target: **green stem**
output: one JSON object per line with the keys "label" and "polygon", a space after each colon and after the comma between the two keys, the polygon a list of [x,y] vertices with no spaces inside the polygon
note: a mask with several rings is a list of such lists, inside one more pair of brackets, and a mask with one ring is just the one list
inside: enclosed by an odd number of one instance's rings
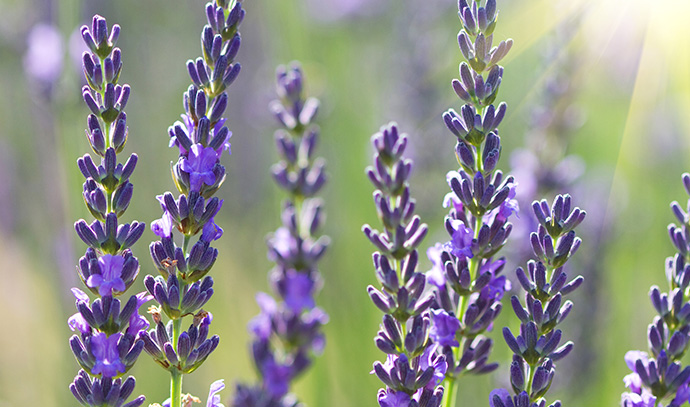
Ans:
{"label": "green stem", "polygon": [[[171,407],[182,407],[181,402],[183,373],[175,366],[170,369],[171,377],[171,385],[170,389],[171,395]],[[171,341],[173,348],[177,353],[178,347],[179,338],[182,332],[182,317],[171,320],[173,329]],[[188,254],[188,248],[191,240],[191,236],[185,234],[183,242],[183,251],[185,258]],[[181,292],[184,292],[186,284],[182,281],[179,282],[183,285],[180,286]]]}
{"label": "green stem", "polygon": [[181,403],[182,393],[182,380],[183,376],[181,372],[176,369],[171,371],[171,407],[182,407]]}
{"label": "green stem", "polygon": [[186,234],[185,233],[183,243],[183,247],[182,247],[185,258],[188,254],[188,247],[191,240],[191,236]]}
{"label": "green stem", "polygon": [[534,400],[531,400],[532,386],[532,385],[536,369],[536,364],[535,366],[529,365],[529,374],[527,384],[527,390],[526,388],[527,393],[530,398],[530,403]]}
{"label": "green stem", "polygon": [[445,390],[442,401],[441,406],[446,407],[454,406],[456,402],[456,382],[454,378],[447,376],[443,382],[443,386]]}
{"label": "green stem", "polygon": [[[170,372],[171,372],[171,407],[181,407],[182,385],[183,374],[175,367],[173,367]],[[172,321],[173,325],[173,334],[172,341],[173,347],[177,352],[178,344],[178,340],[181,333],[182,319],[175,319]]]}

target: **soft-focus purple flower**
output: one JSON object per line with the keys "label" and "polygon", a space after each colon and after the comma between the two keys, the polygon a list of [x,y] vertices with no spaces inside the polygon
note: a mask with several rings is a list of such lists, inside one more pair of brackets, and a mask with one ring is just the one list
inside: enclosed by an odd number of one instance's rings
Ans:
{"label": "soft-focus purple flower", "polygon": [[630,389],[632,392],[640,394],[642,383],[640,376],[636,373],[630,373],[623,378],[626,387]]}
{"label": "soft-focus purple flower", "polygon": [[105,377],[114,377],[125,371],[125,365],[119,358],[119,353],[117,345],[122,333],[117,333],[107,337],[105,333],[101,332],[91,337],[91,348],[96,361],[92,369],[92,374],[101,374]]}
{"label": "soft-focus purple flower", "polygon": [[222,379],[216,381],[211,384],[208,398],[206,407],[224,407],[221,401],[220,395],[217,394],[225,388],[224,382]]}
{"label": "soft-focus purple flower", "polygon": [[223,234],[223,229],[221,228],[215,223],[214,218],[212,218],[203,226],[202,232],[201,239],[205,241],[210,243],[211,241],[219,239]]}
{"label": "soft-focus purple flower", "polygon": [[312,309],[315,305],[313,294],[315,283],[309,275],[292,270],[290,270],[285,274],[284,289],[284,300],[288,308],[290,308],[293,312],[298,313],[303,309]]}
{"label": "soft-focus purple flower", "polygon": [[209,327],[212,322],[213,318],[213,317],[212,313],[205,311],[206,314],[200,323],[200,328],[204,327],[207,328]]}
{"label": "soft-focus purple flower", "polygon": [[[463,210],[463,204],[454,192],[448,192],[444,197],[442,206],[445,208],[454,208],[460,214]],[[450,171],[456,174],[456,171]]]}
{"label": "soft-focus purple flower", "polygon": [[495,396],[498,396],[505,406],[512,405],[512,397],[507,390],[502,388],[498,388],[491,391],[489,398],[490,407],[497,407],[494,402]]}
{"label": "soft-focus purple flower", "polygon": [[630,393],[623,393],[622,396],[621,403],[622,407],[656,407],[656,397],[655,397],[645,389],[642,394]]}
{"label": "soft-focus purple flower", "polygon": [[[452,179],[457,179],[461,180],[462,178],[459,172],[454,170],[452,170],[447,172],[446,177],[446,181],[451,189],[452,187],[451,183]],[[444,203],[444,208],[445,206],[445,201]],[[448,195],[447,193],[446,198]]]}
{"label": "soft-focus purple flower", "polygon": [[457,219],[451,219],[451,225],[454,231],[451,240],[444,245],[444,249],[449,251],[457,257],[463,257],[472,258],[473,254],[471,249],[471,245],[474,233],[473,233],[472,229],[466,227],[462,221]]}
{"label": "soft-focus purple flower", "polygon": [[[171,128],[171,129],[178,125],[179,125],[186,130],[186,135],[188,136],[194,132],[194,123],[191,117],[185,114],[181,114],[182,122],[176,121]],[[185,149],[176,137],[174,132],[169,132],[170,139],[169,142],[169,147],[178,147],[180,156],[187,157],[189,151]]]}
{"label": "soft-focus purple flower", "polygon": [[[218,158],[220,159],[222,155],[223,151],[228,151],[228,155],[232,155],[231,144],[229,140],[232,136],[232,132],[228,131],[225,142],[222,143],[220,147],[215,150]],[[226,120],[225,118],[222,118],[214,125],[212,137],[217,136],[220,131],[223,127]]]}
{"label": "soft-focus purple flower", "polygon": [[107,254],[99,257],[98,261],[101,272],[101,274],[93,274],[88,278],[86,283],[89,287],[94,288],[98,287],[100,297],[101,296],[112,296],[114,292],[124,292],[126,288],[125,284],[121,277],[124,261],[124,257]]}
{"label": "soft-focus purple flower", "polygon": [[260,291],[256,296],[256,301],[261,309],[261,313],[255,317],[249,322],[248,327],[249,331],[258,338],[263,340],[267,340],[270,338],[272,331],[272,317],[277,311],[277,305],[274,299],[269,295]]}
{"label": "soft-focus purple flower", "polygon": [[427,281],[433,284],[438,287],[444,287],[446,282],[444,266],[442,263],[441,254],[443,250],[443,245],[440,243],[436,243],[435,245],[427,249],[427,256],[432,263],[432,268],[426,273]]}
{"label": "soft-focus purple flower", "polygon": [[71,290],[71,291],[77,300],[77,301],[81,301],[85,302],[89,305],[90,300],[89,296],[83,291],[75,287],[74,286]]}
{"label": "soft-focus purple flower", "polygon": [[283,365],[274,361],[272,357],[269,357],[262,367],[262,370],[264,378],[264,383],[269,393],[275,398],[279,398],[286,394],[288,390],[290,381],[292,378],[292,367],[288,365]]}
{"label": "soft-focus purple flower", "polygon": [[676,391],[676,395],[672,401],[669,405],[669,407],[678,407],[682,405],[686,402],[690,400],[690,388],[687,382],[679,387]]}
{"label": "soft-focus purple flower", "polygon": [[624,359],[625,359],[626,364],[631,371],[637,373],[635,365],[637,360],[641,360],[646,367],[648,365],[649,357],[647,353],[642,351],[634,350],[630,351],[626,352]]}
{"label": "soft-focus purple flower", "polygon": [[406,393],[402,391],[396,392],[390,389],[386,389],[385,391],[380,391],[378,395],[378,401],[380,407],[408,407],[412,401],[410,396]]}
{"label": "soft-focus purple flower", "polygon": [[428,389],[432,390],[444,380],[448,365],[444,357],[441,357],[439,353],[436,352],[440,346],[435,343],[426,348],[424,352],[420,357],[419,368],[423,371],[430,367],[434,367],[434,373],[433,378],[425,387]]}
{"label": "soft-focus purple flower", "polygon": [[63,39],[58,29],[51,25],[39,23],[33,27],[29,33],[27,40],[27,51],[24,57],[23,63],[25,72],[33,79],[49,84],[54,83],[60,76],[62,71],[64,58]]}
{"label": "soft-focus purple flower", "polygon": [[[91,327],[83,317],[80,312],[77,312],[68,319],[68,325],[72,331],[78,331],[82,333],[87,334],[91,332]],[[83,302],[88,306],[90,302],[90,299],[86,293],[79,289],[74,286],[71,290],[76,299],[78,303]]]}
{"label": "soft-focus purple flower", "polygon": [[514,214],[519,217],[518,213],[519,211],[519,206],[518,201],[516,198],[516,194],[517,182],[513,182],[510,186],[509,194],[506,200],[500,205],[498,209],[497,218],[503,220],[507,220],[510,216]]}
{"label": "soft-focus purple flower", "polygon": [[78,331],[84,334],[87,334],[91,332],[91,328],[87,321],[82,317],[81,313],[77,312],[71,316],[68,320],[68,325],[72,331]]}
{"label": "soft-focus purple flower", "polygon": [[487,291],[488,295],[496,300],[500,300],[503,296],[505,292],[511,290],[511,284],[509,280],[504,276],[500,276],[491,279],[490,283],[485,288]]}
{"label": "soft-focus purple flower", "polygon": [[181,157],[181,167],[182,171],[189,173],[190,179],[190,186],[192,191],[200,191],[202,184],[212,185],[217,180],[213,170],[218,160],[218,157],[214,149],[210,147],[204,147],[200,144],[193,144],[187,158]]}
{"label": "soft-focus purple flower", "polygon": [[431,310],[432,323],[429,332],[429,336],[434,343],[440,346],[459,346],[459,343],[455,337],[456,332],[460,327],[460,322],[456,317],[449,314],[445,311],[441,309]]}
{"label": "soft-focus purple flower", "polygon": [[153,296],[149,295],[145,292],[141,292],[136,295],[137,299],[137,304],[134,312],[131,316],[129,320],[129,325],[127,329],[127,333],[131,335],[136,337],[140,331],[144,331],[148,329],[150,325],[148,320],[143,316],[139,314],[139,308],[144,304],[154,298]]}
{"label": "soft-focus purple flower", "polygon": [[174,220],[172,216],[168,211],[164,211],[164,212],[161,218],[151,222],[151,229],[155,235],[161,238],[170,238],[172,235],[172,231],[174,224]]}
{"label": "soft-focus purple flower", "polygon": [[288,258],[295,244],[295,240],[287,227],[280,227],[269,238],[271,247],[283,258]]}
{"label": "soft-focus purple flower", "polygon": [[218,226],[215,222],[215,217],[222,207],[225,200],[220,199],[216,208],[213,214],[204,226],[202,232],[201,239],[209,243],[214,240],[219,239],[223,234],[223,229]]}

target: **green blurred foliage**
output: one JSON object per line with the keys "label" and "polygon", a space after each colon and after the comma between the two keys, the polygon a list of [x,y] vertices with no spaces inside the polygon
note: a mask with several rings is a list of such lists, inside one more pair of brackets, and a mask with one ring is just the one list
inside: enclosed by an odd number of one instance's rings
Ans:
{"label": "green blurred foliage", "polygon": [[[374,406],[379,381],[369,374],[373,361],[383,357],[372,343],[381,315],[366,297],[366,285],[375,283],[370,257],[373,249],[360,231],[362,223],[377,224],[370,187],[363,170],[370,160],[369,136],[388,120],[397,120],[410,135],[412,155],[418,161],[412,184],[423,220],[431,226],[427,244],[444,239],[442,199],[446,192],[445,172],[456,167],[453,140],[440,122],[443,109],[461,107],[449,84],[461,58],[455,39],[459,26],[453,0],[423,2],[371,0],[372,13],[325,21],[310,13],[304,1],[246,0],[247,16],[242,27],[243,46],[238,58],[244,69],[229,93],[228,125],[233,132],[233,156],[224,159],[229,177],[218,195],[226,202],[216,221],[226,230],[218,245],[220,256],[212,272],[218,289],[206,308],[214,314],[213,331],[221,336],[221,345],[200,370],[185,378],[184,389],[204,398],[210,382],[223,377],[229,388],[222,397],[227,401],[235,380],[251,381],[256,379],[248,352],[247,322],[258,312],[253,295],[268,290],[266,272],[272,267],[265,254],[265,235],[278,226],[282,196],[273,185],[267,168],[276,160],[272,135],[275,126],[266,107],[272,97],[274,66],[300,59],[306,72],[308,93],[322,99],[320,155],[327,159],[330,180],[324,195],[328,217],[325,230],[333,242],[321,268],[325,283],[317,301],[331,316],[326,328],[327,348],[293,390],[308,406]],[[128,109],[130,136],[126,152],[136,152],[141,160],[132,178],[136,191],[126,219],[150,222],[161,215],[155,195],[174,188],[168,171],[177,153],[168,147],[167,127],[182,113],[181,94],[189,85],[184,62],[199,55],[199,34],[205,20],[201,0],[39,1],[3,0],[0,5],[0,228],[4,243],[0,248],[0,294],[5,326],[0,341],[0,406],[32,405],[53,406],[75,404],[67,388],[77,370],[66,341],[70,335],[65,320],[75,311],[69,287],[79,286],[73,266],[85,248],[70,229],[74,219],[89,217],[80,197],[82,180],[74,161],[88,150],[83,134],[87,112],[80,99],[80,73],[66,53],[62,79],[48,90],[24,75],[22,61],[26,35],[34,22],[56,23],[66,39],[95,12],[122,26],[123,81],[133,87]],[[597,31],[590,17],[601,9],[578,2],[584,22],[571,47],[578,52],[578,103],[588,118],[573,140],[572,150],[588,163],[586,178],[611,190],[607,208],[598,208],[612,224],[600,263],[600,307],[592,317],[598,356],[587,375],[557,386],[552,396],[574,405],[617,405],[625,372],[624,352],[646,347],[646,327],[654,315],[646,297],[650,285],[664,283],[663,259],[673,253],[664,228],[672,219],[667,202],[685,199],[679,175],[688,168],[687,118],[681,113],[688,95],[687,70],[663,71],[655,92],[645,92],[650,73],[644,71],[646,28],[637,14]],[[570,17],[546,1],[499,1],[501,16],[495,39],[514,38],[516,43],[507,60],[499,99],[509,102],[509,115],[500,127],[504,146],[501,168],[508,169],[510,151],[523,144],[527,121],[540,82],[541,50],[556,24]],[[459,401],[461,406],[486,405],[490,389],[506,385],[509,352],[496,328],[494,358],[503,364],[494,375],[462,380]],[[160,402],[168,396],[168,375],[143,354],[131,373],[138,378],[136,394],[146,394],[148,402]],[[146,248],[154,236],[149,230],[133,249],[142,264],[140,277],[153,272]],[[508,307],[495,324],[516,326]],[[571,359],[586,351],[576,346]],[[586,241],[578,256],[588,256]]]}

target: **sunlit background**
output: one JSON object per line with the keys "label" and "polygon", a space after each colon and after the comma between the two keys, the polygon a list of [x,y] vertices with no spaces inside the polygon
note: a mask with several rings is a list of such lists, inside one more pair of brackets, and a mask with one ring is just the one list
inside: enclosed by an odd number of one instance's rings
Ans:
{"label": "sunlit background", "polygon": [[[226,203],[215,221],[226,230],[218,245],[220,256],[212,271],[218,290],[206,307],[215,315],[212,331],[222,336],[220,346],[197,372],[185,377],[184,390],[205,398],[210,382],[223,377],[229,385],[222,396],[227,402],[236,380],[251,381],[256,378],[248,352],[247,322],[258,312],[254,293],[268,290],[265,235],[278,226],[281,195],[269,177],[269,166],[277,159],[272,136],[276,126],[266,106],[272,98],[275,65],[299,59],[303,64],[309,93],[323,100],[318,120],[323,131],[318,152],[327,160],[330,179],[324,195],[328,217],[325,228],[333,243],[320,268],[326,284],[316,301],[330,314],[326,350],[293,390],[308,406],[373,406],[380,382],[368,372],[381,354],[372,343],[381,317],[366,295],[366,285],[375,283],[370,245],[360,230],[362,224],[377,222],[364,167],[371,161],[370,134],[393,119],[410,135],[415,171],[411,184],[422,218],[431,228],[425,247],[445,238],[441,201],[446,192],[445,172],[456,168],[453,138],[443,125],[440,114],[449,107],[461,107],[450,86],[461,58],[455,38],[460,27],[455,0],[245,0],[247,16],[242,26],[241,75],[231,88],[228,113],[233,155],[224,159],[229,176],[218,194]],[[665,229],[673,219],[668,202],[687,200],[679,175],[690,170],[688,134],[690,130],[690,5],[686,0],[645,1],[498,0],[500,16],[495,39],[514,38],[515,44],[507,59],[499,99],[508,102],[509,113],[500,128],[504,147],[500,168],[519,172],[523,164],[513,150],[536,147],[530,138],[546,87],[567,85],[564,114],[573,122],[563,147],[585,171],[569,192],[591,215],[581,234],[585,241],[577,256],[586,279],[563,335],[577,342],[570,358],[559,365],[549,400],[560,398],[566,405],[617,406],[627,369],[622,358],[628,349],[646,349],[646,329],[654,314],[647,296],[651,284],[665,285],[663,260],[674,253]],[[168,146],[167,128],[183,112],[181,95],[189,83],[184,62],[199,55],[199,33],[205,21],[202,0],[0,0],[0,238],[0,305],[3,327],[0,333],[0,406],[64,406],[76,404],[67,387],[79,368],[66,343],[71,334],[65,320],[76,311],[68,288],[79,285],[74,266],[86,248],[71,229],[75,219],[90,218],[81,198],[82,178],[75,159],[89,151],[84,135],[87,111],[81,100],[80,45],[74,34],[96,12],[123,27],[119,42],[125,62],[120,82],[131,84],[132,94],[127,109],[130,134],[125,153],[136,152],[141,160],[133,177],[135,195],[125,218],[149,223],[161,215],[155,196],[173,188],[168,165],[178,154]],[[462,379],[458,406],[487,406],[490,389],[507,384],[509,352],[497,328],[494,358],[502,365],[493,375]],[[146,394],[148,404],[168,398],[169,376],[144,353],[130,373],[137,377],[136,394]],[[140,276],[156,272],[148,258],[148,243],[155,238],[149,230],[133,249],[142,264]],[[516,319],[507,306],[496,324],[516,327]],[[526,243],[515,237],[511,254]],[[520,219],[532,216],[523,206]]]}

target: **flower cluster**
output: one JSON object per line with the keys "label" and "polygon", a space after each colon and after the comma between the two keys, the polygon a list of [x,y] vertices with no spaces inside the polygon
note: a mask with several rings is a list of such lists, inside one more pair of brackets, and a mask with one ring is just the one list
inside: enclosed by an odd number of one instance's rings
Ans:
{"label": "flower cluster", "polygon": [[[542,407],[546,405],[545,395],[551,385],[555,372],[555,362],[566,356],[573,348],[572,341],[561,345],[562,332],[555,327],[564,321],[569,314],[574,304],[570,301],[564,301],[564,297],[579,287],[583,281],[582,275],[570,280],[565,267],[566,263],[579,248],[581,240],[575,236],[574,229],[584,220],[586,213],[578,208],[571,208],[571,196],[557,195],[550,209],[547,201],[533,202],[533,210],[539,224],[538,229],[529,236],[535,258],[527,263],[527,273],[521,268],[516,269],[517,278],[525,293],[524,306],[516,296],[511,297],[511,305],[521,323],[519,336],[515,337],[509,328],[503,328],[503,334],[507,344],[514,354],[510,369],[510,380],[514,396],[504,389],[497,389],[492,392],[489,399],[491,407]],[[550,407],[560,407],[560,401],[555,401]]]}
{"label": "flower cluster", "polygon": [[83,68],[87,83],[82,90],[82,96],[91,113],[87,119],[86,136],[94,153],[102,159],[98,167],[89,153],[78,159],[78,166],[86,180],[83,186],[83,197],[88,209],[95,219],[90,225],[83,218],[75,223],[76,232],[88,247],[77,268],[79,276],[90,292],[97,297],[93,302],[88,294],[77,288],[72,288],[78,312],[69,319],[68,324],[75,333],[69,342],[77,361],[82,368],[70,386],[73,395],[83,406],[140,406],[144,401],[144,396],[125,402],[134,390],[135,380],[132,376],[123,381],[121,377],[133,366],[145,344],[137,336],[149,326],[147,320],[139,314],[138,309],[151,298],[144,293],[130,296],[127,301],[121,301],[118,297],[124,294],[134,282],[139,271],[139,264],[129,248],[140,238],[145,227],[144,223],[118,224],[118,220],[124,213],[132,199],[133,185],[128,181],[137,163],[137,156],[133,153],[124,164],[118,163],[117,154],[121,153],[127,140],[128,132],[124,110],[130,93],[130,86],[117,84],[122,68],[121,50],[115,46],[121,27],[114,25],[109,34],[106,20],[96,14],[90,27],[82,26],[81,36],[90,50],[83,55]]}
{"label": "flower cluster", "polygon": [[[375,340],[376,346],[387,355],[386,363],[376,362],[373,371],[385,385],[377,394],[380,407],[439,407],[445,390],[439,385],[448,369],[445,357],[436,351],[440,344],[430,342],[432,332],[430,306],[434,298],[430,293],[424,294],[426,282],[425,275],[417,271],[418,255],[417,249],[426,235],[428,228],[415,213],[415,201],[411,197],[408,181],[412,168],[412,161],[403,157],[408,141],[407,136],[399,133],[396,124],[389,124],[371,138],[375,149],[374,166],[367,168],[367,175],[376,188],[374,199],[378,216],[383,225],[383,232],[376,231],[366,224],[362,230],[379,251],[374,253],[373,258],[377,278],[382,288],[368,287],[368,293],[373,302],[384,314],[380,329]],[[449,327],[437,327],[436,332],[443,335]]]}
{"label": "flower cluster", "polygon": [[496,169],[501,152],[501,144],[497,128],[503,119],[507,108],[504,102],[494,105],[504,70],[498,64],[511,48],[512,40],[501,41],[497,46],[491,46],[498,13],[495,0],[483,2],[459,0],[459,16],[463,26],[458,36],[460,49],[465,59],[459,66],[460,79],[452,80],[452,88],[464,104],[459,113],[450,108],[442,115],[446,126],[457,138],[455,152],[460,167],[458,171],[450,171],[446,177],[451,190],[444,200],[444,206],[450,208],[444,224],[451,240],[442,244],[438,243],[426,252],[434,267],[427,274],[428,281],[434,288],[435,298],[433,306],[431,338],[439,347],[439,352],[445,356],[449,366],[446,374],[444,406],[453,406],[458,377],[464,374],[483,374],[494,370],[498,364],[487,363],[493,343],[491,339],[484,337],[482,333],[492,328],[494,320],[501,310],[500,300],[511,283],[503,276],[499,276],[506,259],[496,257],[511,233],[512,226],[507,219],[518,211],[514,178]]}
{"label": "flower cluster", "polygon": [[303,74],[298,64],[287,67],[281,66],[277,69],[277,93],[281,100],[272,101],[270,108],[284,128],[274,133],[280,160],[272,169],[274,181],[289,194],[283,205],[282,226],[268,238],[268,258],[277,264],[270,273],[271,285],[279,300],[260,292],[256,298],[262,312],[250,322],[249,329],[253,337],[252,354],[257,371],[261,379],[260,383],[254,386],[238,384],[233,407],[269,407],[292,406],[298,403],[289,393],[290,383],[311,365],[310,354],[322,352],[326,341],[320,327],[328,320],[327,315],[315,305],[314,297],[321,285],[318,263],[327,248],[328,238],[315,236],[324,221],[322,201],[316,196],[326,181],[323,159],[313,159],[320,129],[312,123],[319,104],[317,99],[303,97]]}
{"label": "flower cluster", "polygon": [[[650,296],[652,304],[658,314],[648,328],[647,335],[649,352],[630,351],[625,354],[625,361],[632,372],[623,379],[630,392],[622,394],[622,403],[624,407],[653,407],[665,405],[675,407],[682,405],[690,399],[690,366],[682,367],[681,359],[688,349],[690,328],[690,200],[688,200],[688,212],[684,211],[677,201],[672,202],[671,208],[680,225],[670,224],[668,230],[671,240],[677,251],[675,255],[666,259],[666,277],[668,282],[669,292],[663,294],[658,286],[651,287]],[[684,173],[682,178],[686,191],[690,196],[690,174]]]}
{"label": "flower cluster", "polygon": [[[213,196],[225,179],[225,168],[220,162],[223,153],[230,150],[230,133],[223,117],[228,101],[226,90],[240,73],[240,63],[233,62],[240,48],[240,37],[238,30],[245,14],[240,1],[215,0],[206,4],[207,23],[201,32],[202,57],[186,62],[192,83],[182,97],[185,114],[169,128],[170,146],[179,151],[179,159],[172,167],[173,179],[180,195],[176,198],[170,192],[157,196],[164,213],[162,218],[153,222],[151,228],[161,240],[150,244],[151,258],[160,275],[155,277],[147,275],[144,282],[148,291],[159,305],[151,309],[155,325],[153,329],[140,335],[145,344],[144,348],[156,362],[171,373],[171,407],[179,407],[181,402],[182,377],[198,368],[219,343],[219,336],[207,337],[213,315],[202,309],[213,293],[213,279],[207,274],[216,260],[219,251],[210,244],[222,236],[223,231],[214,220],[224,201]],[[193,316],[193,321],[187,330],[183,330],[182,322],[185,316]],[[182,246],[177,246],[174,240],[174,229],[183,235]],[[190,243],[196,235],[198,240],[190,247]],[[163,313],[168,319],[167,325],[163,320]]]}

